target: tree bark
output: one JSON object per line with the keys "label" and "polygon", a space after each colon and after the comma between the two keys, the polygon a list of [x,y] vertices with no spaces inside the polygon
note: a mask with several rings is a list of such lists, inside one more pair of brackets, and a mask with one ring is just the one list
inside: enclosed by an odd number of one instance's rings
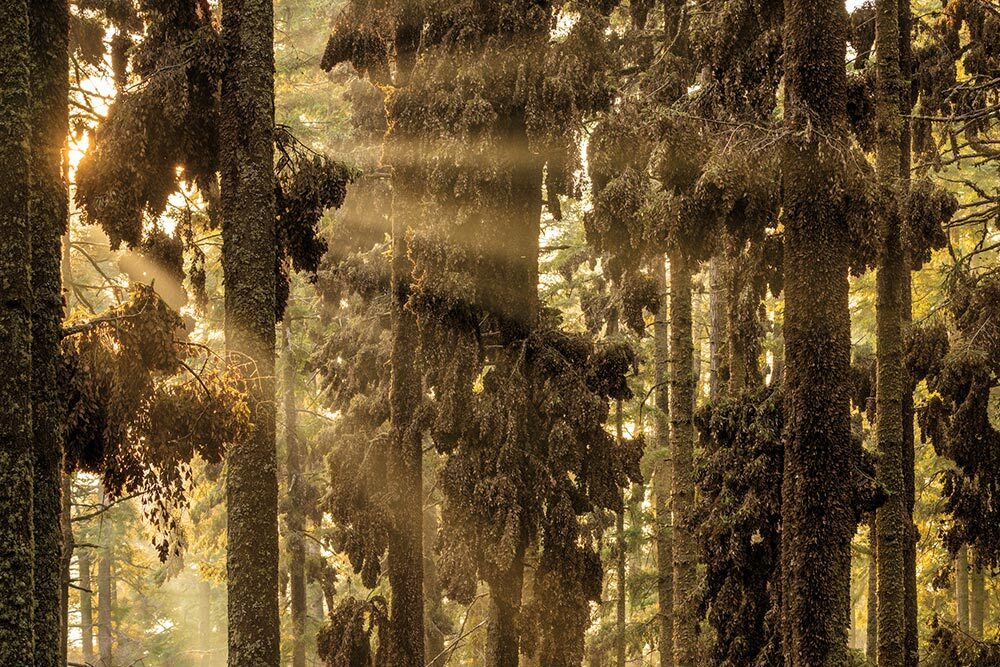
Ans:
{"label": "tree bark", "polygon": [[709,397],[713,402],[719,398],[724,388],[723,379],[726,374],[722,372],[728,367],[725,341],[728,328],[727,324],[728,298],[724,273],[724,260],[720,255],[712,258],[709,264],[709,337],[710,359],[709,390]]}
{"label": "tree bark", "polygon": [[388,576],[392,592],[392,601],[389,643],[390,663],[402,667],[422,667],[424,656],[424,612],[422,530],[422,455],[421,432],[414,419],[421,400],[421,379],[416,360],[419,337],[415,317],[405,306],[409,298],[412,267],[406,249],[409,216],[403,215],[399,201],[394,198],[392,222],[392,346],[391,350],[390,411],[391,434],[387,465],[392,521],[388,542]]}
{"label": "tree bark", "polygon": [[282,380],[286,457],[286,479],[288,499],[288,508],[286,518],[290,604],[292,627],[292,667],[305,667],[306,647],[304,638],[306,613],[305,562],[304,542],[305,522],[301,455],[297,433],[297,413],[295,395],[295,383],[296,371],[292,345],[292,331],[287,313],[282,323],[283,355],[283,376]]}
{"label": "tree bark", "polygon": [[198,582],[198,611],[199,615],[198,644],[200,652],[200,665],[207,667],[213,663],[210,655],[211,647],[211,585],[209,581],[203,579]]}
{"label": "tree bark", "polygon": [[[902,352],[902,286],[906,269],[902,250],[899,219],[895,211],[887,211],[882,222],[884,239],[880,254],[876,282],[877,367],[876,376],[876,415],[877,477],[888,496],[876,513],[878,631],[878,667],[903,667],[905,662],[905,590],[904,557],[909,527],[906,516],[903,462],[903,396],[905,385]],[[901,157],[900,150],[901,74],[899,56],[899,0],[877,0],[876,7],[876,119],[877,134],[876,169],[877,177],[883,186],[897,192]]]}
{"label": "tree bark", "polygon": [[28,151],[30,100],[28,9],[25,0],[1,0],[0,5],[0,232],[4,236],[0,248],[0,348],[3,352],[0,364],[0,564],[0,590],[4,594],[0,606],[0,665],[33,665],[33,575],[34,543],[31,517],[33,509],[33,438],[30,393],[25,389],[31,386],[31,285],[30,281],[31,229],[29,218],[29,155]]}
{"label": "tree bark", "polygon": [[875,533],[875,520],[869,520],[869,544],[867,583],[867,617],[866,640],[866,658],[869,664],[873,666],[877,664],[878,630],[877,601],[877,547]]}
{"label": "tree bark", "polygon": [[[388,542],[387,571],[392,594],[389,633],[389,662],[400,667],[422,667],[425,654],[423,519],[423,496],[422,434],[414,418],[421,401],[422,381],[417,365],[419,334],[415,316],[406,306],[411,291],[412,263],[407,253],[407,238],[411,221],[417,219],[416,210],[421,184],[403,182],[397,176],[393,182],[393,194],[391,218],[392,246],[391,273],[391,315],[392,345],[390,353],[391,373],[389,399],[391,433],[386,460],[391,520]],[[403,34],[397,34],[396,45],[397,62],[396,85],[401,88],[408,83],[419,44]]]}
{"label": "tree bark", "polygon": [[[98,656],[102,667],[113,667],[113,648],[112,611],[114,603],[114,592],[112,582],[113,550],[109,543],[101,546],[98,564],[97,584],[98,594],[98,616],[97,620]],[[110,543],[110,538],[105,536],[103,540]],[[102,506],[104,502],[104,497],[102,493]]]}
{"label": "tree bark", "polygon": [[63,546],[61,560],[60,629],[60,664],[66,664],[68,652],[69,608],[69,588],[71,580],[71,574],[70,569],[75,547],[71,516],[72,512],[72,474],[63,473],[61,483],[62,487],[61,500],[61,526],[63,534],[62,539]]}
{"label": "tree bark", "polygon": [[[919,532],[913,518],[915,502],[914,387],[913,379],[907,376],[904,380],[903,407],[903,470],[904,504],[907,527],[904,554],[904,612],[905,616],[904,663],[907,667],[917,667],[919,658],[917,614],[916,549]],[[900,176],[902,187],[908,188],[911,168],[911,123],[906,115],[912,112],[915,102],[911,89],[913,74],[912,34],[913,24],[911,0],[899,0],[899,51],[901,82],[901,107],[904,111],[900,124]],[[904,332],[912,323],[912,307],[911,262],[904,249],[904,266],[902,286],[902,319]]]}
{"label": "tree bark", "polygon": [[970,629],[969,586],[969,565],[967,551],[967,547],[963,545],[956,556],[955,563],[955,591],[956,613],[956,623],[961,631],[968,633]]}
{"label": "tree bark", "polygon": [[688,259],[681,252],[671,252],[670,257],[670,380],[669,389],[670,445],[672,458],[671,501],[672,512],[673,622],[673,646],[674,662],[677,667],[693,667],[696,659],[697,616],[693,596],[696,585],[696,546],[692,529],[688,524],[694,500],[693,449],[694,430],[693,421],[694,389],[693,363],[691,266]]}
{"label": "tree bark", "polygon": [[439,623],[447,618],[442,607],[442,594],[434,553],[434,546],[438,529],[437,509],[433,503],[429,503],[423,511],[423,552],[424,558],[423,585],[424,597],[425,665],[441,654],[445,648],[445,634]]}
{"label": "tree bark", "polygon": [[276,667],[279,662],[277,483],[274,364],[276,295],[275,285],[276,251],[273,158],[274,93],[273,10],[271,0],[228,0],[222,4],[222,35],[226,64],[222,84],[220,136],[221,167],[222,259],[225,287],[225,334],[227,351],[245,373],[254,429],[245,441],[233,444],[229,451],[227,485],[228,529],[227,552],[229,663],[232,667]]}
{"label": "tree bark", "polygon": [[520,634],[517,626],[520,609],[523,583],[524,551],[522,547],[514,557],[514,561],[504,581],[490,583],[490,606],[487,620],[486,667],[518,667]]}
{"label": "tree bark", "polygon": [[852,458],[848,386],[850,351],[850,324],[848,294],[848,230],[840,197],[827,186],[841,177],[840,149],[846,135],[846,13],[841,0],[786,0],[784,34],[785,101],[784,110],[786,133],[782,157],[785,294],[784,320],[786,428],[782,504],[782,624],[786,667],[831,667],[846,664],[850,605],[850,544],[855,530],[851,474],[833,474]]}
{"label": "tree bark", "polygon": [[62,411],[57,377],[60,360],[60,329],[63,317],[61,282],[61,237],[67,226],[67,190],[63,175],[63,150],[68,132],[68,54],[69,8],[66,0],[37,0],[29,3],[32,109],[30,223],[31,227],[32,337],[32,378],[31,391],[34,452],[33,524],[35,545],[34,582],[34,603],[35,667],[56,667],[61,661],[62,528],[61,523],[62,455]]}
{"label": "tree bark", "polygon": [[[616,515],[616,663],[617,667],[625,667],[626,661],[626,544],[624,521],[627,500],[624,492],[620,492],[622,503],[622,509]],[[623,427],[622,400],[617,399],[615,409],[616,444],[620,448],[623,438]]]}
{"label": "tree bark", "polygon": [[984,568],[973,561],[970,578],[970,632],[975,639],[984,640],[985,604],[986,600]]}
{"label": "tree bark", "polygon": [[90,549],[82,549],[78,557],[79,582],[81,638],[83,662],[88,665],[94,664],[93,629],[94,624],[93,613],[93,600],[91,571],[92,567]]}
{"label": "tree bark", "polygon": [[653,491],[655,504],[658,612],[658,644],[660,659],[660,667],[673,667],[673,609],[672,524],[670,511],[672,466],[670,454],[669,391],[667,384],[669,357],[668,305],[665,260],[659,255],[653,263],[653,271],[661,298],[660,307],[654,321],[654,392],[656,409],[655,430],[655,446],[660,455],[654,470]]}

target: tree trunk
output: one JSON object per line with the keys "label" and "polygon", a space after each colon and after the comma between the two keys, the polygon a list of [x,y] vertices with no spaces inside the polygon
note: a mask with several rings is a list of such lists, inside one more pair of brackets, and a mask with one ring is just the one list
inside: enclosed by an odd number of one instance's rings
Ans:
{"label": "tree trunk", "polygon": [[670,334],[668,325],[667,274],[663,256],[659,256],[653,263],[653,271],[660,293],[660,308],[653,323],[653,390],[656,402],[656,450],[660,453],[653,474],[653,499],[656,515],[656,586],[658,605],[660,667],[674,667],[674,628],[673,613],[674,601],[673,544],[671,537],[672,528],[670,514],[671,478],[669,402],[670,391],[667,386]]}
{"label": "tree trunk", "polygon": [[[535,584],[535,577],[538,566],[538,549],[535,544],[531,544],[527,550],[525,556],[525,567],[523,593],[522,600],[524,604],[530,604],[536,595]],[[522,652],[521,661],[521,667],[540,667],[541,663],[540,651],[536,650],[534,654],[530,656]]]}
{"label": "tree trunk", "polygon": [[61,528],[63,533],[62,540],[63,546],[61,560],[60,631],[60,665],[67,664],[68,648],[69,610],[69,588],[71,580],[70,568],[75,548],[71,517],[72,509],[72,475],[63,472],[61,482],[62,487],[61,500]]}
{"label": "tree trunk", "polygon": [[[890,212],[883,221],[884,239],[880,252],[876,283],[877,369],[876,376],[876,415],[877,477],[888,496],[876,513],[878,630],[878,667],[903,667],[905,662],[905,590],[904,557],[909,526],[905,513],[905,499],[903,475],[903,396],[905,385],[902,352],[902,286],[905,270],[898,217]],[[876,4],[876,124],[877,130],[876,173],[882,185],[896,191],[900,166],[900,77],[898,0],[878,0]]]}
{"label": "tree trunk", "polygon": [[984,640],[984,628],[986,595],[985,590],[985,577],[983,567],[974,562],[972,566],[970,580],[970,632],[975,639]]}
{"label": "tree trunk", "polygon": [[34,549],[32,523],[33,438],[30,393],[24,389],[31,387],[31,296],[30,275],[31,223],[29,219],[29,159],[28,148],[30,101],[28,8],[25,0],[0,0],[0,167],[0,232],[4,236],[0,248],[0,348],[3,352],[0,364],[0,564],[0,590],[4,595],[0,607],[0,665],[33,665],[33,569]]}
{"label": "tree trunk", "polygon": [[[102,667],[113,667],[112,611],[114,603],[114,593],[112,583],[113,551],[109,543],[100,548],[97,579],[98,601],[97,633],[98,637],[98,656]],[[110,542],[110,537],[104,536],[103,541]],[[102,506],[104,502],[104,497],[102,493]]]}
{"label": "tree trunk", "polygon": [[696,606],[693,600],[696,583],[696,546],[692,530],[688,523],[694,500],[693,454],[693,414],[694,397],[691,278],[691,270],[688,259],[677,251],[670,254],[670,378],[669,389],[670,445],[672,457],[671,499],[672,513],[673,620],[674,662],[678,667],[693,667],[696,657]]}
{"label": "tree trunk", "polygon": [[878,622],[877,611],[877,547],[875,533],[875,520],[869,520],[869,546],[867,580],[867,617],[866,640],[866,657],[869,664],[874,667],[877,663]]}
{"label": "tree trunk", "polygon": [[388,543],[388,577],[392,592],[389,646],[390,663],[402,667],[422,667],[424,655],[423,559],[422,544],[422,451],[421,432],[414,419],[421,401],[421,377],[416,361],[418,338],[417,324],[413,313],[405,307],[409,298],[412,267],[406,249],[409,215],[403,215],[398,194],[393,203],[392,228],[392,331],[390,401],[391,438],[387,458],[387,466],[392,520]]}
{"label": "tree trunk", "polygon": [[425,664],[429,663],[445,650],[445,633],[439,624],[448,620],[442,605],[442,593],[434,555],[434,544],[437,536],[438,526],[437,510],[433,503],[428,502],[428,506],[423,511],[423,547],[424,561],[423,584],[424,598]]}
{"label": "tree trunk", "polygon": [[523,583],[524,551],[520,549],[516,555],[505,581],[492,583],[490,587],[490,607],[487,620],[486,667],[518,667],[519,644],[520,636],[517,625],[521,602],[521,595]]}
{"label": "tree trunk", "polygon": [[211,649],[211,632],[212,628],[211,623],[211,585],[209,581],[203,579],[198,582],[198,608],[199,616],[198,643],[201,656],[200,659],[200,665],[207,667],[212,664],[210,653]]}
{"label": "tree trunk", "polygon": [[[624,492],[620,492],[622,501],[622,508],[616,516],[616,667],[625,667],[626,661],[626,541],[624,523],[627,499]],[[615,416],[616,442],[618,447],[622,447],[623,428],[622,402],[619,398],[616,402]]]}
{"label": "tree trunk", "polygon": [[654,321],[654,390],[656,410],[655,429],[655,446],[659,456],[654,470],[653,485],[655,511],[658,611],[658,645],[660,657],[660,667],[673,667],[673,611],[672,526],[670,510],[671,494],[671,472],[669,416],[669,391],[667,383],[669,356],[668,306],[665,262],[661,255],[653,262],[653,271],[661,298],[660,306]]}
{"label": "tree trunk", "polygon": [[717,256],[712,258],[709,264],[709,338],[710,356],[709,397],[713,402],[720,397],[723,387],[724,371],[728,366],[725,345],[727,326],[728,298],[724,274],[724,258]]}
{"label": "tree trunk", "polygon": [[[417,219],[421,184],[404,182],[406,177],[393,180],[393,194],[391,218],[392,244],[391,275],[391,315],[392,345],[390,355],[391,373],[389,399],[391,433],[386,460],[391,520],[388,542],[387,571],[392,594],[391,620],[389,634],[389,662],[400,667],[422,667],[425,654],[424,599],[423,509],[421,500],[423,496],[422,434],[414,418],[421,401],[422,382],[417,363],[419,336],[415,315],[405,307],[411,293],[412,263],[407,253],[407,235],[412,221]],[[401,32],[396,37],[397,69],[395,83],[401,89],[409,82],[419,43]],[[397,173],[408,173],[407,168]]]}
{"label": "tree trunk", "polygon": [[[904,379],[903,406],[903,467],[904,509],[907,525],[904,554],[904,612],[905,616],[904,663],[907,667],[917,667],[919,655],[917,616],[916,547],[919,532],[913,518],[915,499],[914,401],[913,394],[915,388],[912,379],[907,375]],[[899,0],[899,51],[901,82],[901,106],[905,114],[911,113],[915,103],[910,88],[913,75],[912,30],[912,18],[911,0]],[[900,179],[904,187],[908,187],[911,167],[911,127],[909,119],[903,114],[900,123]],[[911,262],[904,249],[904,266],[902,286],[902,319],[904,333],[912,322]]]}
{"label": "tree trunk", "polygon": [[227,483],[228,537],[227,549],[229,664],[234,667],[277,667],[279,660],[277,485],[274,366],[276,294],[275,285],[276,253],[273,158],[274,95],[273,10],[271,0],[228,0],[222,4],[222,34],[226,63],[222,85],[220,134],[223,265],[225,288],[225,333],[227,349],[246,374],[254,429],[245,441],[233,445],[229,450]]}
{"label": "tree trunk", "polygon": [[67,190],[63,175],[63,150],[68,132],[68,54],[69,8],[67,0],[34,0],[28,4],[31,52],[32,128],[30,223],[31,227],[32,339],[32,381],[31,390],[34,455],[33,522],[35,546],[34,585],[35,667],[56,667],[61,661],[62,529],[61,525],[62,451],[62,415],[58,377],[63,306],[61,286],[61,237],[67,226]]}
{"label": "tree trunk", "polygon": [[784,107],[786,134],[782,154],[785,294],[784,318],[786,427],[782,503],[782,624],[786,667],[830,667],[846,663],[850,605],[850,544],[855,531],[851,475],[833,474],[852,458],[848,384],[851,340],[848,295],[848,231],[842,204],[827,185],[840,179],[840,151],[824,144],[842,142],[846,124],[846,88],[845,55],[846,14],[842,0],[786,0],[784,35],[785,100]]}
{"label": "tree trunk", "polygon": [[969,594],[969,566],[967,552],[967,547],[963,545],[956,556],[955,563],[955,590],[956,612],[956,622],[960,630],[966,633],[970,631]]}
{"label": "tree trunk", "polygon": [[305,531],[304,507],[306,502],[302,492],[304,488],[301,466],[301,455],[297,433],[297,412],[295,398],[295,384],[296,368],[293,354],[291,326],[287,314],[282,322],[283,354],[283,401],[285,432],[287,491],[289,503],[286,517],[290,603],[290,610],[292,625],[292,667],[305,667],[305,642],[304,638],[306,613],[305,567],[304,535]]}
{"label": "tree trunk", "polygon": [[92,563],[89,549],[82,549],[78,557],[80,609],[82,655],[84,664],[94,665],[93,628],[94,624],[93,613],[93,601],[91,571]]}

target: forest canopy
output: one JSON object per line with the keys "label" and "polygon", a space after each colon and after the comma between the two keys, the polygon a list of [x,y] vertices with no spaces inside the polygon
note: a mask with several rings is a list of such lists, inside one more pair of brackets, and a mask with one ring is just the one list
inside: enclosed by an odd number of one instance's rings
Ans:
{"label": "forest canopy", "polygon": [[1,0],[0,28],[0,608],[0,664],[42,667],[307,667],[985,667],[1000,665],[1000,118],[1000,3],[989,0]]}

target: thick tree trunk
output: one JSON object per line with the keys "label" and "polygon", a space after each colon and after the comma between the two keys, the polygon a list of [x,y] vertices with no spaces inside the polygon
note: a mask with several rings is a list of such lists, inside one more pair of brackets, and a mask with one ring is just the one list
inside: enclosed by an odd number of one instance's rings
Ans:
{"label": "thick tree trunk", "polygon": [[660,306],[654,321],[654,375],[653,379],[656,411],[655,426],[655,447],[659,455],[653,474],[653,490],[655,510],[655,535],[657,566],[658,621],[658,647],[660,658],[660,667],[673,667],[673,593],[671,495],[671,472],[669,416],[669,390],[667,384],[669,357],[669,340],[667,288],[665,262],[661,255],[653,261],[653,272],[661,299]]}
{"label": "thick tree trunk", "polygon": [[967,547],[963,545],[956,556],[955,563],[955,588],[956,622],[960,630],[968,634],[970,627],[969,590],[969,567]]}
{"label": "thick tree trunk", "polygon": [[246,374],[254,429],[248,438],[229,449],[227,486],[228,534],[227,548],[229,663],[232,667],[277,667],[279,660],[277,485],[274,364],[276,293],[275,288],[276,248],[273,160],[274,91],[273,10],[271,0],[228,0],[222,4],[222,33],[226,64],[222,85],[220,136],[223,264],[225,288],[225,332],[227,349]]}
{"label": "thick tree trunk", "polygon": [[[524,581],[522,601],[523,604],[530,604],[536,595],[535,584],[535,577],[538,565],[538,550],[536,545],[532,543],[527,550],[525,556],[525,562]],[[535,654],[530,656],[522,652],[521,659],[521,667],[540,667],[541,663],[540,651],[536,650]]]}
{"label": "thick tree trunk", "polygon": [[975,639],[984,640],[985,601],[986,603],[985,580],[984,569],[980,565],[973,563],[972,565],[970,579],[970,632]]}
{"label": "thick tree trunk", "polygon": [[66,0],[34,0],[28,4],[31,52],[32,130],[30,223],[31,227],[32,336],[32,422],[34,434],[34,601],[35,667],[56,667],[61,661],[62,530],[61,526],[62,446],[62,413],[58,380],[60,330],[63,314],[61,283],[61,237],[67,226],[67,190],[63,175],[63,150],[68,132],[68,57],[69,8]]}
{"label": "thick tree trunk", "polygon": [[[905,620],[904,663],[906,667],[917,667],[919,656],[917,616],[916,549],[919,532],[913,518],[915,499],[914,401],[913,394],[915,388],[911,377],[905,377],[903,400],[903,469],[904,503],[907,530],[904,553],[904,608]],[[913,73],[912,36],[913,19],[910,0],[898,0],[899,32],[899,51],[901,82],[901,107],[906,115],[912,111],[915,101],[910,90]],[[903,114],[900,124],[900,178],[904,187],[908,187],[911,167],[911,125],[909,119]],[[904,249],[904,265],[902,289],[902,318],[904,333],[912,321],[911,262]]]}
{"label": "thick tree trunk", "polygon": [[784,44],[786,138],[783,151],[783,197],[785,300],[784,316],[786,428],[782,504],[782,623],[786,667],[832,667],[846,663],[850,602],[850,543],[855,531],[851,475],[835,474],[851,457],[849,398],[850,323],[848,297],[848,230],[841,203],[827,185],[840,177],[840,151],[820,143],[839,143],[846,131],[845,12],[842,0],[785,0]]}
{"label": "thick tree trunk", "polygon": [[[407,254],[407,236],[412,221],[416,220],[421,184],[407,182],[397,177],[393,181],[391,285],[392,298],[391,309],[392,345],[390,355],[391,376],[389,401],[391,433],[386,461],[392,520],[388,541],[387,569],[392,595],[391,620],[389,634],[389,662],[400,667],[422,667],[426,649],[425,640],[423,521],[423,502],[422,435],[414,418],[421,401],[422,381],[417,365],[418,330],[415,315],[405,307],[411,292],[412,264]],[[395,83],[400,89],[408,83],[419,45],[411,35],[400,33],[396,37],[397,70]],[[408,174],[412,171],[403,167],[399,173]]]}
{"label": "thick tree trunk", "polygon": [[875,533],[875,520],[869,520],[869,546],[867,580],[867,616],[866,639],[866,657],[870,666],[875,666],[877,662],[878,630],[877,603],[877,547]]}
{"label": "thick tree trunk", "polygon": [[[899,221],[894,212],[889,212],[882,222],[884,239],[880,254],[876,282],[877,361],[876,384],[876,415],[877,477],[888,496],[876,513],[878,636],[877,664],[881,667],[905,667],[905,590],[904,557],[909,529],[905,505],[903,461],[903,396],[905,385],[902,352],[902,289],[905,271]],[[876,4],[876,114],[877,138],[876,165],[877,177],[884,186],[895,191],[899,178],[900,160],[900,99],[901,77],[899,57],[899,0],[878,0]]]}
{"label": "thick tree trunk", "polygon": [[415,316],[406,307],[410,292],[411,264],[406,252],[406,238],[410,217],[403,214],[398,199],[394,204],[392,220],[392,330],[390,402],[391,436],[387,459],[387,475],[389,484],[392,520],[388,544],[388,577],[392,591],[392,601],[389,645],[390,663],[402,667],[422,667],[424,656],[424,614],[422,528],[422,454],[421,433],[414,419],[420,403],[421,379],[416,361],[418,334]]}
{"label": "thick tree trunk", "polygon": [[492,583],[490,587],[490,605],[487,620],[486,658],[485,663],[486,667],[518,667],[520,636],[518,625],[523,583],[524,553],[522,548],[515,554],[513,563],[504,581]]}
{"label": "thick tree trunk", "polygon": [[25,389],[31,386],[31,297],[30,274],[31,224],[29,220],[29,159],[28,148],[30,101],[28,9],[25,0],[0,0],[0,234],[4,235],[0,248],[0,347],[3,352],[0,364],[0,564],[0,590],[4,595],[0,607],[0,665],[33,665],[33,574],[34,546],[32,524],[33,437],[30,393]]}
{"label": "thick tree trunk", "polygon": [[677,667],[693,667],[696,658],[697,624],[696,607],[693,598],[696,581],[696,547],[692,529],[688,524],[694,498],[693,444],[694,437],[693,416],[694,395],[691,280],[692,272],[688,259],[678,252],[670,254],[670,378],[669,389],[670,445],[672,458],[671,501],[672,512],[673,620],[674,662]]}
{"label": "thick tree trunk", "polygon": [[82,549],[78,557],[80,609],[80,620],[83,664],[94,665],[93,632],[94,628],[92,583],[91,572],[92,564],[89,549]]}
{"label": "thick tree trunk", "polygon": [[[113,667],[113,644],[112,611],[114,604],[114,591],[112,583],[113,551],[109,544],[101,547],[98,563],[97,583],[98,603],[97,625],[98,655],[101,667]],[[104,537],[104,541],[110,541],[109,537]]]}
{"label": "thick tree trunk", "polygon": [[304,536],[305,522],[301,455],[297,431],[297,411],[295,399],[295,384],[296,370],[292,346],[292,331],[287,314],[282,323],[283,357],[283,375],[282,379],[286,458],[286,479],[288,499],[288,509],[286,517],[290,608],[292,627],[292,667],[305,667],[306,647],[304,638],[306,613],[305,566]]}

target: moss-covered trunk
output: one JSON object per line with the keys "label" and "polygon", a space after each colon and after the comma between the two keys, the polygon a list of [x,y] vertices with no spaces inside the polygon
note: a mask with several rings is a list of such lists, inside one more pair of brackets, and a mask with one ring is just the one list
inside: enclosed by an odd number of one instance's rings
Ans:
{"label": "moss-covered trunk", "polygon": [[969,567],[967,547],[963,545],[957,553],[954,564],[955,570],[955,589],[956,623],[960,630],[965,633],[969,633],[970,625],[969,592]]}
{"label": "moss-covered trunk", "polygon": [[518,623],[523,583],[524,552],[522,548],[514,555],[513,562],[503,581],[494,581],[490,583],[490,606],[487,619],[486,655],[485,667],[518,667],[520,638]]}
{"label": "moss-covered trunk", "polygon": [[58,380],[60,330],[63,314],[61,275],[61,237],[67,225],[68,195],[63,175],[63,150],[68,132],[68,34],[69,10],[67,0],[33,0],[29,5],[31,57],[32,119],[30,222],[32,230],[31,259],[33,308],[32,313],[32,422],[34,434],[34,479],[33,514],[35,549],[34,582],[35,667],[55,667],[61,663],[61,551],[62,413]]}
{"label": "moss-covered trunk", "polygon": [[982,641],[984,637],[985,603],[986,599],[984,568],[974,562],[971,569],[970,580],[970,633],[976,639]]}
{"label": "moss-covered trunk", "polygon": [[653,345],[654,351],[655,438],[655,446],[658,456],[652,479],[655,510],[655,537],[657,568],[658,628],[658,647],[660,658],[660,667],[673,667],[673,595],[671,497],[671,474],[669,416],[669,390],[667,384],[669,357],[669,335],[666,272],[664,258],[660,256],[653,261],[653,272],[661,299],[654,323]]}
{"label": "moss-covered trunk", "polygon": [[391,279],[392,289],[392,331],[390,401],[391,434],[387,465],[392,521],[388,541],[388,576],[392,592],[389,653],[391,664],[403,667],[422,667],[424,657],[424,627],[422,525],[422,450],[421,433],[414,419],[421,401],[421,376],[416,362],[418,342],[417,324],[413,313],[405,307],[409,297],[412,267],[406,252],[407,233],[411,216],[403,213],[409,208],[400,201],[409,191],[401,187],[393,202]]}
{"label": "moss-covered trunk", "polygon": [[286,480],[288,500],[286,519],[286,544],[288,560],[289,590],[289,607],[292,624],[292,667],[305,667],[306,661],[305,625],[306,617],[305,553],[304,546],[305,524],[305,511],[304,484],[302,473],[300,445],[297,433],[297,409],[295,395],[296,368],[292,343],[292,331],[287,312],[282,324],[282,366],[283,370],[282,381],[286,458]]}
{"label": "moss-covered trunk", "polygon": [[[876,472],[888,497],[876,513],[878,646],[877,660],[879,667],[903,667],[905,652],[905,614],[904,553],[908,534],[903,477],[903,394],[905,386],[902,352],[902,289],[905,270],[899,219],[895,209],[883,212],[882,229],[883,243],[880,249],[876,283],[877,368],[876,375],[876,416],[875,435],[878,454]],[[899,0],[878,0],[876,7],[876,118],[877,137],[876,166],[877,177],[885,187],[895,191],[899,179],[900,151],[901,72],[899,54]]]}
{"label": "moss-covered trunk", "polygon": [[875,665],[877,658],[878,630],[877,611],[877,577],[875,524],[874,520],[869,520],[869,529],[867,579],[867,616],[866,639],[866,658],[871,665]]}
{"label": "moss-covered trunk", "polygon": [[0,232],[4,236],[0,248],[0,377],[0,591],[4,592],[0,606],[0,665],[33,665],[33,551],[32,509],[33,443],[30,392],[25,389],[31,386],[31,302],[30,269],[31,230],[29,216],[29,117],[30,107],[28,10],[25,0],[1,0],[0,5]]}
{"label": "moss-covered trunk", "polygon": [[[497,369],[506,377],[518,374],[524,378],[527,399],[519,404],[525,407],[519,418],[524,424],[524,437],[533,438],[537,434],[536,416],[532,410],[536,400],[532,382],[533,372],[523,352],[525,340],[538,325],[539,311],[538,284],[538,264],[542,190],[542,163],[529,146],[526,121],[522,112],[515,112],[501,121],[500,132],[507,149],[499,159],[498,169],[510,174],[510,187],[500,234],[505,240],[505,252],[496,263],[497,275],[491,278],[500,321],[500,337],[505,344],[498,357]],[[488,627],[486,667],[517,667],[520,641],[518,622],[523,585],[525,552],[528,546],[526,527],[522,526],[511,564],[504,573],[490,582],[491,606]],[[535,446],[531,443],[521,443],[520,447],[507,447],[510,451],[500,455],[523,470],[528,464],[522,457]]]}
{"label": "moss-covered trunk", "polygon": [[[904,664],[908,667],[917,667],[919,658],[917,615],[916,548],[919,532],[913,518],[915,502],[914,385],[912,378],[906,375],[903,396],[903,467],[904,509],[907,525],[904,552],[904,611],[905,619]],[[900,177],[903,187],[907,187],[910,178],[912,142],[911,135],[911,123],[906,115],[912,112],[915,102],[911,89],[913,74],[913,45],[912,40],[913,20],[911,0],[898,0],[899,34],[899,51],[901,86],[901,108],[904,113],[900,122]],[[901,297],[903,330],[912,324],[912,303],[911,262],[904,247],[904,266]]]}
{"label": "moss-covered trunk", "polygon": [[670,370],[669,393],[670,445],[672,464],[671,486],[673,595],[673,645],[674,663],[679,667],[689,667],[695,664],[697,649],[697,617],[694,596],[696,584],[696,560],[697,548],[692,528],[688,525],[694,501],[694,481],[693,458],[694,434],[693,418],[694,396],[692,319],[692,273],[689,261],[682,252],[670,253]]}
{"label": "moss-covered trunk", "polygon": [[228,0],[222,4],[222,33],[226,63],[222,86],[220,135],[222,223],[226,345],[234,363],[240,364],[247,377],[253,428],[247,440],[232,445],[228,455],[227,489],[228,537],[227,547],[229,664],[234,667],[277,667],[279,660],[277,485],[274,364],[276,295],[275,284],[276,252],[273,158],[274,93],[273,10],[271,0]]}
{"label": "moss-covered trunk", "polygon": [[828,185],[841,179],[840,150],[845,131],[846,99],[845,47],[846,13],[840,0],[786,0],[784,32],[785,105],[786,137],[783,148],[783,194],[785,315],[784,319],[786,427],[782,503],[782,625],[786,667],[838,667],[846,663],[850,600],[850,543],[855,529],[851,475],[837,473],[851,457],[848,381],[850,353],[850,322],[848,302],[848,232],[842,204]]}

